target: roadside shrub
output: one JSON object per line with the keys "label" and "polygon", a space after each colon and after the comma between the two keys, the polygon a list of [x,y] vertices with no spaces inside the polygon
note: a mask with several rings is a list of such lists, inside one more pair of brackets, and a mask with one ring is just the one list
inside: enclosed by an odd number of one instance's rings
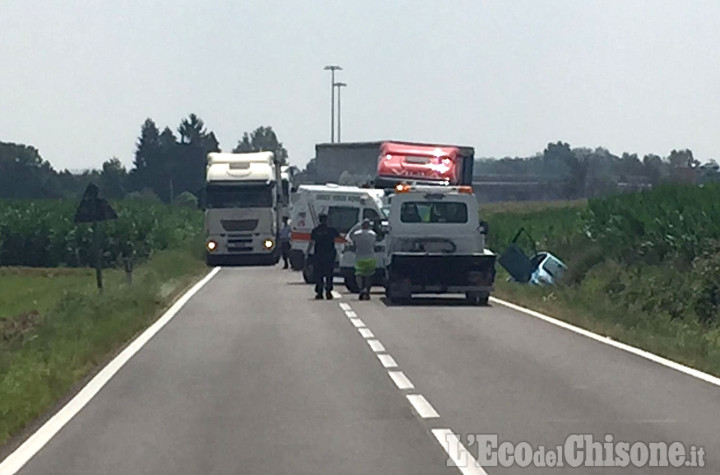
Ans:
{"label": "roadside shrub", "polygon": [[197,209],[198,205],[198,200],[196,196],[191,193],[186,191],[177,196],[174,201],[174,204],[181,207],[186,207],[190,208]]}

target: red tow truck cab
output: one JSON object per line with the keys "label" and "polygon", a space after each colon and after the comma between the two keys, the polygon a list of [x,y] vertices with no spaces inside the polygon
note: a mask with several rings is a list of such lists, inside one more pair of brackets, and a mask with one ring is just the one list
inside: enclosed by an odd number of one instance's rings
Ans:
{"label": "red tow truck cab", "polygon": [[384,142],[380,148],[380,154],[378,158],[377,177],[376,182],[379,181],[384,185],[407,181],[422,184],[463,185],[471,185],[474,154],[473,148],[450,146],[438,146],[430,144],[419,144],[395,142]]}

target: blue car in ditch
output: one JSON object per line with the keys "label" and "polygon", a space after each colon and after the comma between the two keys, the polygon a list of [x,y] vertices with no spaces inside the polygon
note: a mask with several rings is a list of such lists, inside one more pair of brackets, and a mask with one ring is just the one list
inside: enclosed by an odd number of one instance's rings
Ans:
{"label": "blue car in ditch", "polygon": [[[530,258],[517,243],[518,239],[523,232],[527,233],[522,227],[516,235],[504,253],[499,257],[498,262],[510,275],[512,280],[521,283],[530,283],[536,285],[554,285],[567,269],[567,266],[556,256],[548,252],[538,252],[534,250]],[[530,238],[533,243],[535,242]]]}

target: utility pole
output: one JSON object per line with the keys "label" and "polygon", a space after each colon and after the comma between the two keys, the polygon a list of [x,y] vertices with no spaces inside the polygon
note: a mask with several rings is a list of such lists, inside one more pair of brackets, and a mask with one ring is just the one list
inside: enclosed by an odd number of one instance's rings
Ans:
{"label": "utility pole", "polygon": [[341,88],[347,86],[347,84],[343,82],[338,82],[333,85],[338,88],[338,99],[337,106],[338,112],[337,127],[337,131],[338,142],[341,142]]}
{"label": "utility pole", "polygon": [[331,71],[331,143],[334,143],[334,121],[335,123],[334,114],[334,109],[335,111],[334,103],[335,75],[335,71],[343,69],[339,66],[335,65],[329,65],[325,66],[324,70],[328,70]]}

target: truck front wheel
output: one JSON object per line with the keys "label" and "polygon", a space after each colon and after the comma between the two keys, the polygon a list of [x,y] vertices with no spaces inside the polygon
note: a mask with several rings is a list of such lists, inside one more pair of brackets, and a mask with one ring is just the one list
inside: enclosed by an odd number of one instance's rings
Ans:
{"label": "truck front wheel", "polygon": [[304,267],[303,268],[302,272],[305,283],[309,284],[313,284],[315,283],[314,274],[314,269],[313,264],[309,263],[306,262]]}
{"label": "truck front wheel", "polygon": [[386,297],[392,305],[406,303],[412,296],[406,292],[402,292],[397,283],[394,280],[390,279],[386,282],[385,289],[385,293]]}
{"label": "truck front wheel", "polygon": [[290,265],[293,270],[302,270],[305,264],[305,257],[302,251],[296,250],[291,250],[289,256]]}

